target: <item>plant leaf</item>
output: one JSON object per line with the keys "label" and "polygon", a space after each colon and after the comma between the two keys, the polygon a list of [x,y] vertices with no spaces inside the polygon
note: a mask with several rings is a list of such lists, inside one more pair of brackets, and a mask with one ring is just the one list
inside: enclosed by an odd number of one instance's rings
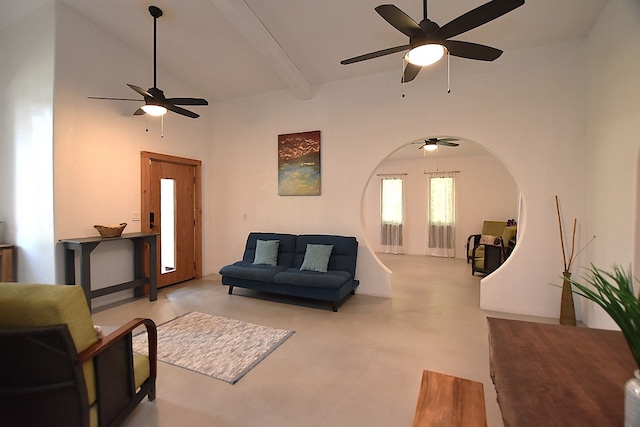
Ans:
{"label": "plant leaf", "polygon": [[634,295],[633,278],[630,267],[628,271],[615,263],[610,272],[597,268],[592,263],[587,275],[583,277],[587,284],[581,283],[573,279],[569,279],[572,285],[577,291],[572,289],[572,292],[590,300],[599,305],[616,323],[620,328],[627,342],[638,367],[640,368],[640,300]]}

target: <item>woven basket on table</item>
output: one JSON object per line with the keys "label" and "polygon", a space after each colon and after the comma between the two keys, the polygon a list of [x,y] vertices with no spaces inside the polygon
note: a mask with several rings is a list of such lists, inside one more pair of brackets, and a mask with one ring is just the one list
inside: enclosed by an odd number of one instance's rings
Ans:
{"label": "woven basket on table", "polygon": [[118,225],[105,226],[99,225],[94,225],[94,228],[97,229],[101,236],[102,237],[120,237],[124,229],[127,225],[127,223],[122,223]]}

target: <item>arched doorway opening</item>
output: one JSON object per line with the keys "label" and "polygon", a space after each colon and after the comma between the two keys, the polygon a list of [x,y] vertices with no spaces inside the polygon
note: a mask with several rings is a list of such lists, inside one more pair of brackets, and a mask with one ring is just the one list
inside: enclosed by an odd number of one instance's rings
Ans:
{"label": "arched doorway opening", "polygon": [[[362,226],[368,246],[375,252],[381,251],[381,182],[383,176],[402,174],[405,182],[404,189],[404,213],[402,253],[412,255],[427,255],[429,234],[428,227],[429,175],[433,171],[455,171],[455,205],[456,217],[454,258],[466,259],[466,242],[469,235],[479,233],[485,220],[507,221],[507,219],[518,218],[520,208],[518,187],[511,173],[503,163],[483,146],[469,139],[456,137],[459,147],[440,146],[436,151],[426,151],[421,148],[421,143],[432,136],[408,142],[384,158],[372,173],[365,189],[362,201]],[[439,135],[434,137],[453,137],[450,135]]]}

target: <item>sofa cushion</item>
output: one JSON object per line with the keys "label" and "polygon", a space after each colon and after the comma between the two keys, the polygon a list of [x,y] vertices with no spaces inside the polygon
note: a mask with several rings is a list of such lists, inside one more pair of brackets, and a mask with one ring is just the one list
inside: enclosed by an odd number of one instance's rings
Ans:
{"label": "sofa cushion", "polygon": [[257,280],[265,282],[272,282],[275,274],[285,271],[288,267],[286,266],[273,266],[261,264],[260,265],[245,261],[239,261],[231,265],[224,266],[219,272],[221,275],[240,279],[253,280]]}
{"label": "sofa cushion", "polygon": [[247,238],[245,249],[242,260],[246,262],[253,263],[255,259],[255,255],[257,240],[279,240],[278,257],[277,264],[289,267],[293,265],[293,261],[296,245],[296,236],[291,234],[277,233],[251,232]]}
{"label": "sofa cushion", "polygon": [[267,265],[276,266],[278,257],[279,240],[259,240],[259,238],[256,242],[256,246],[253,264],[256,265]]}
{"label": "sofa cushion", "polygon": [[345,271],[350,273],[353,278],[355,276],[357,252],[358,250],[358,243],[355,237],[351,237],[330,235],[301,235],[297,237],[293,267],[300,268],[304,260],[307,244],[316,244],[333,245],[333,249],[328,264],[327,270]]}
{"label": "sofa cushion", "polygon": [[326,273],[333,246],[334,245],[314,244],[307,244],[303,262],[300,268],[301,271],[313,271]]}
{"label": "sofa cushion", "polygon": [[335,289],[339,288],[348,282],[352,280],[351,274],[345,271],[340,271],[330,270],[325,273],[310,271],[302,271],[296,268],[291,268],[286,271],[277,273],[274,277],[274,283],[278,284],[297,285],[295,286],[322,288]]}

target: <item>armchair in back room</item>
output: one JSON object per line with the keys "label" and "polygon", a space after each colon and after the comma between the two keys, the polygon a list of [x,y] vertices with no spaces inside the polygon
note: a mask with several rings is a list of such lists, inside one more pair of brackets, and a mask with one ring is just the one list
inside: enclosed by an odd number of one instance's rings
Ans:
{"label": "armchair in back room", "polygon": [[[479,234],[473,234],[468,237],[466,245],[467,259],[468,264],[472,258],[472,253],[475,248],[481,245],[480,241],[483,236],[488,236],[483,240],[490,240],[489,236],[493,236],[495,238],[501,237],[504,230],[507,225],[507,221],[484,221],[481,233]],[[480,256],[482,254],[476,250],[476,256]],[[484,249],[480,248],[481,252]]]}
{"label": "armchair in back room", "polygon": [[480,239],[479,244],[473,248],[471,257],[472,275],[478,272],[488,275],[494,271],[504,263],[510,255],[515,246],[517,230],[517,226],[506,226],[499,237],[491,235],[483,235]]}

